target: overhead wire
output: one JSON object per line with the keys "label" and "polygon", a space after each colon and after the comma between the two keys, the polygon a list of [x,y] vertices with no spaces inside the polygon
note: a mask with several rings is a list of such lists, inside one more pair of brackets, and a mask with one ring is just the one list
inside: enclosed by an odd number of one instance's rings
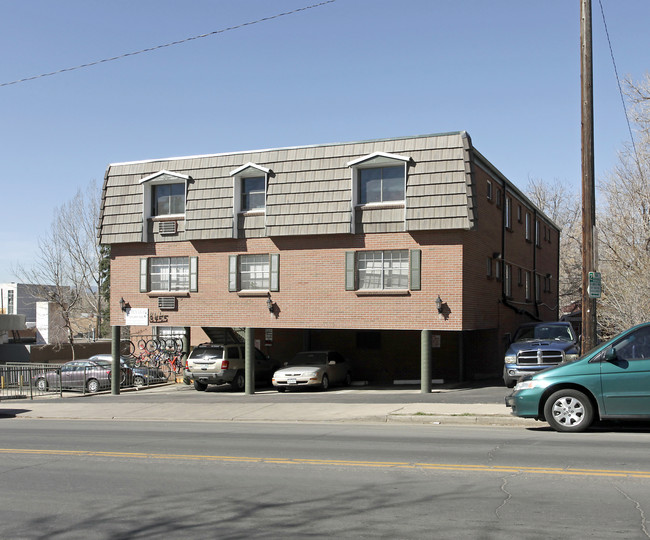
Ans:
{"label": "overhead wire", "polygon": [[625,116],[630,137],[633,153],[635,162],[639,170],[640,177],[644,178],[639,156],[637,150],[629,116],[625,101],[617,66],[614,55],[603,6],[602,0],[599,0],[600,7],[605,31],[609,49],[614,71]]}
{"label": "overhead wire", "polygon": [[120,55],[53,71],[8,82],[0,83],[0,87],[4,87],[64,73],[82,69],[117,60],[185,43],[253,25],[316,8],[335,2],[337,0],[325,0],[318,3],[254,20],[218,30],[151,47],[132,52],[125,53]]}

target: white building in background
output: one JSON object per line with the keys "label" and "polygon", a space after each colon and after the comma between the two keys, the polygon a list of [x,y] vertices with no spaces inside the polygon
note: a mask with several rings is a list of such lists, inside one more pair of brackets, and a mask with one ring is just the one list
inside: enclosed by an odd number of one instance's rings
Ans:
{"label": "white building in background", "polygon": [[33,328],[36,326],[37,314],[36,305],[39,302],[48,300],[39,291],[55,286],[45,285],[36,285],[12,282],[8,283],[0,283],[0,314],[17,315],[23,315],[25,318],[25,324],[27,328]]}

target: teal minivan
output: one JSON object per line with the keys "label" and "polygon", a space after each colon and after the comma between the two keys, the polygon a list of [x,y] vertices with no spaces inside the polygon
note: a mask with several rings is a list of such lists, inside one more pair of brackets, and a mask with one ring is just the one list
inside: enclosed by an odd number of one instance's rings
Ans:
{"label": "teal minivan", "polygon": [[645,323],[629,329],[595,348],[576,360],[553,367],[521,380],[515,387],[513,393],[506,397],[506,405],[512,408],[512,415],[546,421],[557,431],[578,432],[587,429],[595,419],[650,420],[650,323]]}

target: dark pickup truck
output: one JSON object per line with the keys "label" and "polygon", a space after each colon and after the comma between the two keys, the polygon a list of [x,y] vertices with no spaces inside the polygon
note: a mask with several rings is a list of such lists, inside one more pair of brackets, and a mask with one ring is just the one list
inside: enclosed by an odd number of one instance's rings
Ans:
{"label": "dark pickup truck", "polygon": [[571,324],[566,322],[526,323],[518,328],[511,343],[505,355],[503,377],[505,385],[510,388],[515,386],[518,380],[525,376],[559,364],[577,359],[579,355],[579,349],[578,338]]}

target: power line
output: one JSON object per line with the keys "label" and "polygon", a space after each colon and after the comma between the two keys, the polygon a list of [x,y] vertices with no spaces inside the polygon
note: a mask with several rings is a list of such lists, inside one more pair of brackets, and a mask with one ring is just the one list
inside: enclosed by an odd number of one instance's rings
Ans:
{"label": "power line", "polygon": [[638,155],[629,117],[620,80],[609,34],[603,7],[602,0],[599,0],[600,7],[603,21],[613,67],[618,86],[619,91],[630,137],[635,161],[642,179],[643,177],[643,173]]}
{"label": "power line", "polygon": [[337,0],[326,0],[319,3],[262,18],[226,28],[172,42],[151,47],[133,52],[131,52],[108,58],[58,70],[4,83],[0,83],[0,87],[8,86],[38,79],[63,73],[77,70],[145,53],[185,43],[219,34],[279,18],[284,16],[291,15],[311,9],[320,7],[334,2]]}

